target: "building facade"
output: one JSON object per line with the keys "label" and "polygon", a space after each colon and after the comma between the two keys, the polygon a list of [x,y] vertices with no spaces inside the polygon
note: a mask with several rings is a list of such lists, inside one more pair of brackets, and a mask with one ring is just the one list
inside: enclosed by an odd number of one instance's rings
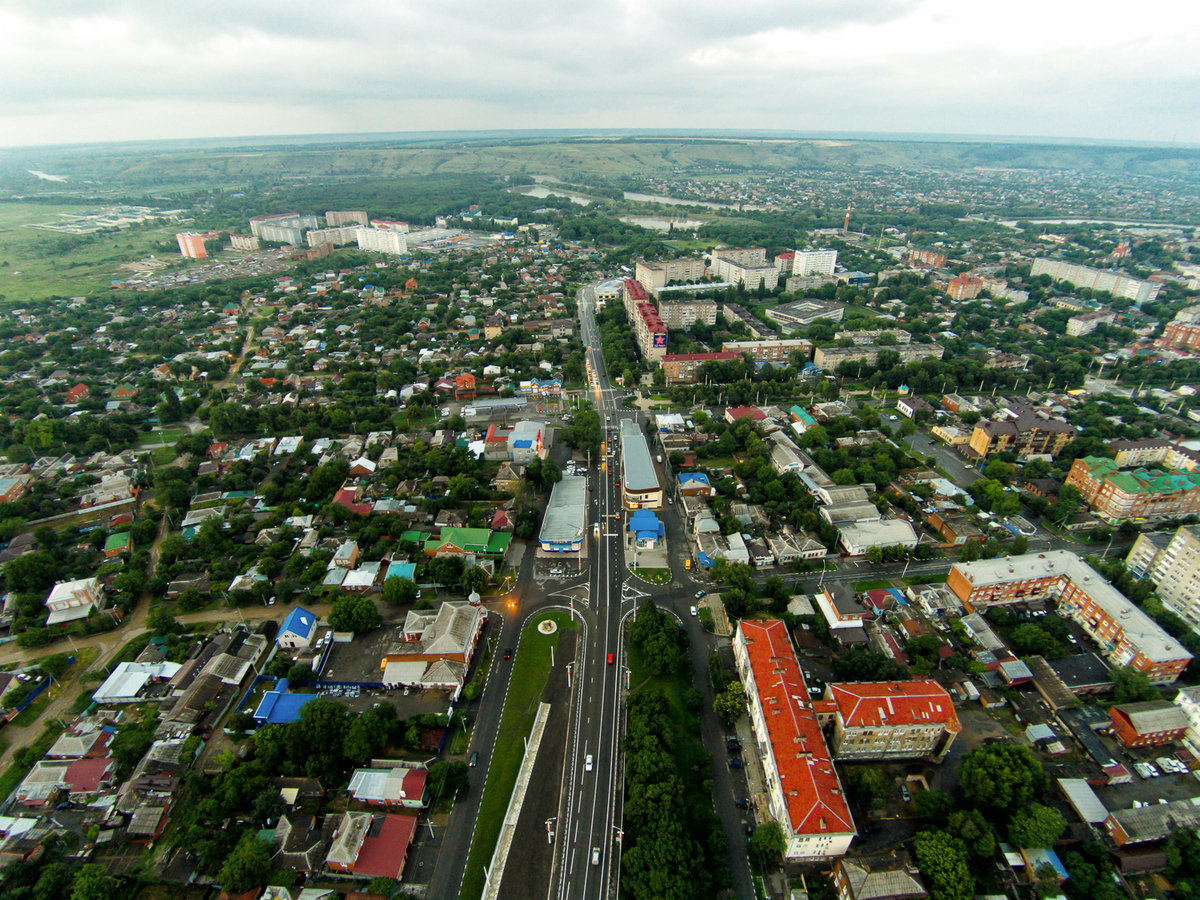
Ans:
{"label": "building facade", "polygon": [[800,353],[804,359],[810,359],[813,351],[813,343],[806,339],[727,341],[722,344],[723,351],[739,354],[747,354],[756,362],[789,363],[793,354]]}
{"label": "building facade", "polygon": [[712,362],[731,362],[742,359],[739,354],[730,352],[709,352],[711,353],[667,354],[662,357],[661,364],[665,377],[665,382],[668,386],[678,384],[691,384],[696,382],[696,370],[704,364]]}
{"label": "building facade", "polygon": [[1140,280],[1109,270],[1102,270],[1061,260],[1038,258],[1031,265],[1031,277],[1047,275],[1056,281],[1064,281],[1076,287],[1081,287],[1096,291],[1107,291],[1114,296],[1128,299],[1139,305],[1154,300],[1161,289],[1161,283]]}
{"label": "building facade", "polygon": [[968,442],[969,450],[974,457],[981,459],[994,454],[1012,451],[1023,457],[1038,455],[1058,456],[1077,436],[1078,430],[1069,423],[1040,414],[1030,406],[1013,401],[1007,404],[1004,417],[980,421],[975,427]]}
{"label": "building facade", "polygon": [[1181,526],[1162,546],[1164,536],[1140,534],[1125,561],[1129,571],[1140,577],[1148,577],[1157,587],[1160,598],[1174,611],[1195,625],[1200,625],[1200,525]]}
{"label": "building facade", "polygon": [[714,301],[702,299],[678,301],[677,300],[659,300],[658,311],[660,317],[667,328],[683,329],[689,328],[697,322],[709,325],[715,325],[717,317],[717,305]]}
{"label": "building facade", "polygon": [[1095,514],[1112,525],[1127,521],[1140,522],[1193,515],[1200,511],[1200,471],[1145,469],[1121,471],[1114,460],[1098,457],[1081,457],[1073,463],[1065,483],[1077,487],[1081,492],[1085,501]]}
{"label": "building facade", "polygon": [[876,363],[881,352],[890,351],[898,354],[901,364],[926,359],[942,359],[945,349],[938,343],[928,344],[910,344],[884,345],[870,344],[847,347],[834,346],[814,349],[813,361],[820,369],[834,369],[843,362],[862,362],[872,366]]}
{"label": "building facade", "polygon": [[802,277],[817,275],[832,275],[836,268],[838,251],[831,249],[810,250],[796,251],[793,258],[791,274]]}
{"label": "building facade", "polygon": [[694,283],[704,279],[706,268],[702,258],[685,258],[681,259],[652,261],[640,260],[635,263],[634,279],[642,285],[648,293],[655,294],[659,290],[672,282],[683,283]]}
{"label": "building facade", "polygon": [[408,251],[407,238],[404,232],[397,230],[384,228],[358,227],[356,231],[356,238],[359,249],[367,251],[384,253],[394,255],[406,255]]}
{"label": "building facade", "polygon": [[827,685],[821,717],[828,722],[831,748],[835,758],[848,760],[930,758],[939,761],[943,759],[961,730],[952,697],[936,682],[928,679],[898,682],[876,682]]}

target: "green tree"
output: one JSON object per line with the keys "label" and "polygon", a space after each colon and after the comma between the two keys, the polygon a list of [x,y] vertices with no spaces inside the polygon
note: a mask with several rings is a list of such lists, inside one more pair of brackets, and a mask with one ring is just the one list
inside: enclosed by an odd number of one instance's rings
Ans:
{"label": "green tree", "polygon": [[714,698],[714,710],[728,728],[732,726],[746,713],[746,696],[744,687],[740,681],[736,680],[730,682],[722,692]]}
{"label": "green tree", "polygon": [[782,855],[786,848],[786,842],[782,828],[777,821],[772,820],[759,824],[754,830],[750,844],[750,853],[755,859],[759,866],[767,866],[777,861]]}
{"label": "green tree", "polygon": [[225,860],[221,867],[217,877],[218,882],[224,890],[232,894],[239,894],[265,885],[271,873],[271,862],[272,848],[258,837],[253,831],[247,831],[242,835],[234,849]]}
{"label": "green tree", "polygon": [[391,604],[406,604],[415,602],[419,593],[417,585],[411,579],[392,576],[386,579],[383,584],[382,591],[382,599]]}
{"label": "green tree", "polygon": [[75,876],[71,890],[71,900],[108,900],[117,894],[119,882],[117,878],[107,873],[99,864],[89,864],[81,867]]}
{"label": "green tree", "polygon": [[968,865],[968,853],[962,841],[946,832],[938,830],[928,830],[917,833],[913,843],[918,868],[929,884],[931,900],[973,900],[975,889],[975,883]]}
{"label": "green tree", "polygon": [[953,806],[953,799],[947,794],[935,788],[921,792],[917,797],[914,804],[918,815],[921,819],[927,822],[940,825],[944,824]]}
{"label": "green tree", "polygon": [[970,855],[982,859],[989,859],[994,855],[996,847],[996,833],[982,813],[974,809],[970,810],[957,810],[951,813],[948,822],[948,830],[963,841]]}
{"label": "green tree", "polygon": [[328,618],[331,627],[337,631],[351,631],[357,633],[371,630],[378,627],[382,622],[382,618],[374,602],[366,596],[346,596],[335,599]]}
{"label": "green tree", "polygon": [[1058,811],[1053,808],[1035,803],[1026,808],[1020,809],[1013,814],[1009,827],[1009,840],[1018,847],[1050,847],[1058,840],[1066,826],[1066,822]]}
{"label": "green tree", "polygon": [[1004,815],[1026,806],[1045,793],[1049,782],[1041,764],[1029,747],[1010,743],[993,743],[978,748],[965,755],[959,771],[959,780],[965,798],[970,805],[985,812],[994,812]]}
{"label": "green tree", "polygon": [[1162,699],[1162,695],[1143,673],[1127,665],[1113,669],[1112,674],[1114,684],[1113,695],[1115,702],[1120,704]]}

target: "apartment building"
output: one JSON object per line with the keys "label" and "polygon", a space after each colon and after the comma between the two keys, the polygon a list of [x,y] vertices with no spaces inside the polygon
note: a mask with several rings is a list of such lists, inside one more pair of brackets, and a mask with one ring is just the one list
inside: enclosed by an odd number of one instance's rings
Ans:
{"label": "apartment building", "polygon": [[1192,515],[1200,511],[1200,471],[1149,469],[1120,470],[1115,460],[1097,457],[1082,457],[1074,461],[1065,483],[1079,488],[1085,501],[1095,514],[1112,525],[1126,521],[1141,522]]}
{"label": "apartment building", "polygon": [[367,212],[363,211],[327,211],[325,214],[325,220],[327,227],[336,227],[354,225],[366,226],[368,222]]}
{"label": "apartment building", "polygon": [[1140,534],[1126,558],[1127,568],[1138,577],[1148,577],[1157,587],[1160,598],[1174,611],[1195,625],[1200,625],[1200,526],[1186,525],[1177,529],[1173,536],[1162,534]]}
{"label": "apartment building", "polygon": [[1043,454],[1056,457],[1074,440],[1078,432],[1074,426],[1040,413],[1027,404],[1014,401],[1007,403],[994,419],[980,421],[975,427],[968,443],[969,449],[974,456],[981,459],[993,454],[1011,451],[1015,452],[1021,457]]}
{"label": "apartment building", "polygon": [[722,344],[722,350],[742,355],[748,354],[755,362],[767,362],[787,364],[795,353],[800,353],[805,360],[811,358],[813,343],[805,339],[777,340],[727,341]]}
{"label": "apartment building", "polygon": [[778,270],[773,264],[765,263],[750,265],[742,265],[729,260],[714,261],[713,270],[720,281],[735,285],[741,284],[748,290],[757,290],[761,287],[765,290],[772,291],[777,287],[779,274]]}
{"label": "apartment building", "polygon": [[684,283],[691,283],[703,280],[706,269],[703,259],[697,258],[680,259],[655,261],[639,260],[635,263],[634,279],[644,287],[647,292],[654,294],[671,282]]}
{"label": "apartment building", "polygon": [[734,657],[747,694],[751,726],[764,773],[769,813],[782,827],[786,841],[785,859],[790,862],[816,861],[844,856],[856,834],[846,797],[809,698],[809,693],[783,621],[741,621],[734,642]]}
{"label": "apartment building", "polygon": [[1188,726],[1183,737],[1184,744],[1194,756],[1200,757],[1200,686],[1189,686],[1180,689],[1173,701],[1184,713],[1188,721]]}
{"label": "apartment building", "polygon": [[658,306],[659,316],[668,329],[686,329],[698,322],[708,325],[715,325],[717,318],[717,304],[711,300],[699,299],[695,300],[660,300]]}
{"label": "apartment building", "polygon": [[1183,646],[1075,554],[1059,550],[953,565],[947,580],[947,586],[970,612],[992,605],[1020,603],[1043,598],[1057,598],[1059,612],[1072,618],[1096,641],[1111,665],[1129,665],[1146,675],[1153,683],[1166,684],[1173,683],[1192,658]]}
{"label": "apartment building", "polygon": [[742,359],[739,354],[730,352],[710,352],[706,353],[676,354],[666,354],[661,359],[661,364],[665,377],[665,382],[668,386],[678,384],[691,384],[696,382],[696,372],[702,365],[712,362],[730,362]]}
{"label": "apartment building", "polygon": [[1172,322],[1168,323],[1162,336],[1154,342],[1157,347],[1188,350],[1200,350],[1200,306],[1192,306],[1179,311]]}
{"label": "apartment building", "polygon": [[908,260],[911,265],[938,268],[945,268],[948,262],[947,254],[927,248],[912,248],[908,254]]}
{"label": "apartment building", "polygon": [[793,256],[791,273],[796,276],[805,277],[816,275],[832,275],[836,268],[838,251],[831,249],[797,250]]}
{"label": "apartment building", "polygon": [[721,315],[730,326],[736,322],[741,322],[746,328],[751,337],[757,340],[770,340],[775,338],[775,332],[761,322],[744,307],[738,304],[725,303],[721,308]]}
{"label": "apartment building", "polygon": [[847,347],[819,347],[814,350],[813,361],[820,369],[834,369],[843,362],[860,362],[875,365],[881,352],[890,351],[897,353],[902,364],[925,359],[941,359],[945,349],[938,343],[928,344],[886,345],[870,344]]}
{"label": "apartment building", "polygon": [[976,299],[983,290],[983,280],[977,277],[965,275],[961,275],[950,279],[947,288],[947,295],[957,301]]}
{"label": "apartment building", "polygon": [[289,244],[302,244],[304,231],[317,228],[319,223],[314,215],[302,215],[294,212],[274,215],[254,217],[249,220],[251,234],[261,240]]}
{"label": "apartment building", "polygon": [[307,246],[314,248],[326,243],[335,246],[341,246],[357,242],[358,225],[345,225],[307,231],[306,238]]}
{"label": "apartment building", "polygon": [[1161,283],[1139,280],[1114,271],[1098,269],[1061,260],[1036,258],[1031,267],[1031,276],[1048,275],[1055,281],[1064,281],[1075,287],[1087,288],[1094,291],[1106,291],[1117,297],[1129,299],[1140,305],[1155,299],[1162,287]]}
{"label": "apartment building", "polygon": [[177,243],[181,254],[184,258],[195,259],[204,259],[208,257],[207,250],[205,246],[206,241],[215,237],[217,233],[213,232],[207,233],[190,233],[176,233]]}
{"label": "apartment building", "polygon": [[1116,318],[1115,313],[1107,310],[1096,310],[1075,315],[1068,319],[1066,327],[1067,336],[1082,336],[1092,333],[1100,324],[1112,324]]}
{"label": "apartment building", "polygon": [[404,232],[392,228],[357,227],[356,232],[356,238],[359,249],[367,251],[378,252],[394,255],[406,255],[408,251],[407,238]]}
{"label": "apartment building", "polygon": [[253,251],[259,249],[259,239],[255,236],[251,234],[230,234],[231,249],[243,251]]}
{"label": "apartment building", "polygon": [[943,760],[961,730],[952,698],[935,680],[912,680],[897,682],[875,682],[827,685],[818,716],[827,727],[834,756],[840,760],[869,760],[930,758],[938,761]]}
{"label": "apartment building", "polygon": [[770,264],[767,258],[765,248],[760,247],[748,248],[735,248],[721,247],[713,250],[710,255],[711,261],[710,268],[715,269],[719,263],[728,262],[740,266],[760,266]]}

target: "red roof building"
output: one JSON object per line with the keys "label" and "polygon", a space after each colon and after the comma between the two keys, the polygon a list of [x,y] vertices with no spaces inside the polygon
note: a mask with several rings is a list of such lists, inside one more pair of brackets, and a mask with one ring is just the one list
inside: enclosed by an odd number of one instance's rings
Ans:
{"label": "red roof building", "polygon": [[734,643],[734,653],[749,701],[751,722],[758,746],[765,749],[763,763],[770,814],[782,825],[787,843],[784,855],[788,861],[829,859],[845,855],[856,833],[849,807],[824,738],[820,722],[809,698],[809,692],[783,622],[776,620],[741,622]]}
{"label": "red roof building", "polygon": [[1174,703],[1162,700],[1158,700],[1113,706],[1110,710],[1112,732],[1125,747],[1157,746],[1179,741],[1188,730],[1189,722],[1186,712]]}
{"label": "red roof building", "polygon": [[74,404],[88,397],[90,393],[89,389],[84,383],[79,383],[66,392],[66,399],[67,403]]}
{"label": "red roof building", "polygon": [[372,511],[371,503],[360,502],[360,489],[350,486],[344,486],[335,493],[332,502],[342,506],[358,515],[369,515]]}
{"label": "red roof building", "polygon": [[455,394],[457,399],[473,399],[476,395],[476,381],[475,376],[471,373],[464,373],[457,376],[455,380]]}
{"label": "red roof building", "polygon": [[345,814],[336,831],[326,862],[328,868],[337,872],[349,873],[366,878],[383,877],[400,880],[418,822],[416,817],[401,815],[351,812]]}
{"label": "red roof building", "polygon": [[943,759],[961,730],[951,696],[934,680],[832,684],[827,686],[825,699],[833,701],[836,709],[833,719],[832,747],[836,758],[851,760],[922,758]]}
{"label": "red roof building", "polygon": [[730,362],[741,359],[740,355],[731,351],[682,354],[668,354],[662,357],[661,363],[667,385],[680,384],[690,384],[696,381],[696,370],[702,365],[709,362]]}
{"label": "red roof building", "polygon": [[743,418],[748,418],[752,421],[759,421],[763,420],[767,417],[760,408],[752,407],[733,407],[725,409],[725,419],[730,425]]}

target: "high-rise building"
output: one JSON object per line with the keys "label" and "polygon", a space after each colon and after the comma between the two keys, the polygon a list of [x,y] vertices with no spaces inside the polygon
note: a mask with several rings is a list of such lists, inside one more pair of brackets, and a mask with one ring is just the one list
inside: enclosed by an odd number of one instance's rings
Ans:
{"label": "high-rise building", "polygon": [[298,213],[286,213],[274,215],[254,217],[248,221],[252,235],[262,240],[286,244],[303,244],[303,235],[306,230],[315,229],[318,225],[316,217],[312,215],[302,215]]}
{"label": "high-rise building", "polygon": [[340,246],[356,242],[358,226],[354,225],[345,225],[307,231],[306,240],[309,247],[317,247],[323,244],[329,244],[335,246]]}
{"label": "high-rise building", "polygon": [[816,250],[799,250],[795,252],[792,265],[792,274],[801,277],[816,275],[832,275],[836,267],[838,251],[831,249],[818,249]]}
{"label": "high-rise building", "polygon": [[356,237],[359,249],[396,255],[406,255],[408,251],[406,235],[402,231],[382,228],[368,228],[358,227],[356,231]]}
{"label": "high-rise building", "polygon": [[326,211],[325,218],[327,227],[334,227],[352,225],[359,225],[366,226],[368,223],[367,213],[364,211]]}
{"label": "high-rise building", "polygon": [[684,258],[680,259],[654,261],[638,260],[635,265],[635,278],[649,293],[654,294],[671,282],[692,283],[703,280],[705,273],[705,265],[702,258]]}
{"label": "high-rise building", "polygon": [[1160,598],[1173,610],[1193,624],[1200,624],[1200,525],[1187,525],[1179,527],[1174,535],[1164,542],[1162,534],[1140,534],[1125,560],[1130,572],[1147,577],[1157,586]]}
{"label": "high-rise building", "polygon": [[1155,299],[1162,287],[1161,283],[1136,279],[1111,270],[1102,270],[1055,259],[1038,258],[1034,260],[1031,269],[1031,276],[1047,275],[1056,281],[1064,281],[1075,287],[1087,288],[1094,291],[1106,291],[1117,297],[1129,299],[1140,305]]}
{"label": "high-rise building", "polygon": [[176,236],[181,255],[186,258],[195,259],[204,259],[208,257],[205,246],[205,242],[209,235],[197,233],[180,233]]}

